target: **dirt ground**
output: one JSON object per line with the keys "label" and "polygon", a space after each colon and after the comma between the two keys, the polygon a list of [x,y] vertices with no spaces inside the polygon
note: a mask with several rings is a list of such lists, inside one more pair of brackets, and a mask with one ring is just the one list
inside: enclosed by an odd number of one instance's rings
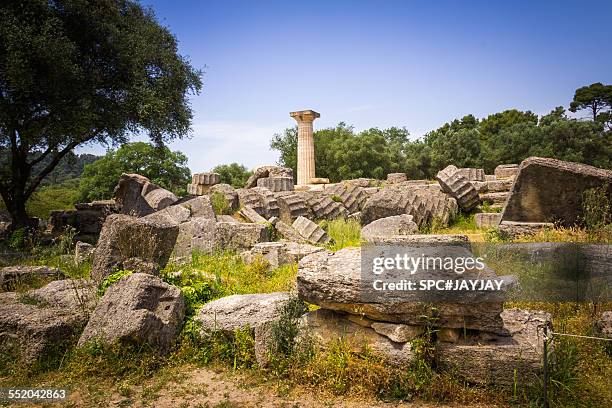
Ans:
{"label": "dirt ground", "polygon": [[[312,408],[327,407],[350,408],[390,408],[394,407],[427,408],[442,406],[459,407],[464,405],[439,405],[417,401],[405,402],[385,402],[368,399],[350,399],[300,390],[292,390],[287,396],[280,390],[268,384],[258,384],[245,375],[231,375],[227,372],[213,370],[206,368],[190,368],[175,371],[164,379],[155,378],[137,386],[125,387],[120,384],[75,386],[72,390],[68,401],[54,404],[16,404],[21,407],[126,407],[181,408],[231,408],[246,407],[269,408]],[[474,407],[487,408],[492,406],[474,405]]]}

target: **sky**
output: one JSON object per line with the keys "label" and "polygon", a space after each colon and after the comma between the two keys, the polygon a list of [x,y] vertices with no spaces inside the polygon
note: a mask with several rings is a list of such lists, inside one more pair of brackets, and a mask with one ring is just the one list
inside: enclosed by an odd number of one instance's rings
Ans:
{"label": "sky", "polygon": [[[179,52],[190,60],[193,66],[204,70],[202,93],[190,98],[194,114],[191,138],[171,142],[169,147],[187,154],[191,172],[207,171],[219,164],[238,162],[250,168],[276,162],[279,154],[268,147],[272,136],[295,124],[288,112],[312,108],[322,115],[314,124],[316,130],[344,122],[359,130],[375,127],[406,127],[413,138],[417,138],[449,121],[471,113],[478,117],[513,108],[544,114],[558,106],[568,106],[576,88],[596,82],[612,83],[612,2],[540,1],[348,1],[335,0],[283,1],[254,1],[142,0],[143,4],[152,7],[159,21],[174,33],[179,43]],[[79,151],[103,154],[105,147],[89,146]]]}

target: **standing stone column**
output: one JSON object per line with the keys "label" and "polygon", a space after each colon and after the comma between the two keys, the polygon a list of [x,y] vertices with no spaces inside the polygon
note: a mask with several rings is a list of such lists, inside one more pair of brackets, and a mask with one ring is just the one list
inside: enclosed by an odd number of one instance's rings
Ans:
{"label": "standing stone column", "polygon": [[297,159],[297,185],[309,184],[311,179],[315,177],[315,162],[314,149],[313,126],[313,121],[321,115],[313,110],[303,110],[305,111],[290,112],[290,116],[294,118],[298,124],[298,136]]}

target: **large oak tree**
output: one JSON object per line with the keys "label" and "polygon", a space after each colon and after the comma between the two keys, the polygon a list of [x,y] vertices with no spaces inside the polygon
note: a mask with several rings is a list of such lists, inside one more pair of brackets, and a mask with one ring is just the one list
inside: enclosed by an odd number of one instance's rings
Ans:
{"label": "large oak tree", "polygon": [[197,93],[201,89],[200,72],[177,52],[177,41],[171,33],[157,22],[152,11],[131,0],[5,0],[0,7],[0,193],[13,219],[14,227],[19,228],[28,224],[25,202],[66,154],[78,146],[90,143],[118,144],[127,142],[131,135],[145,131],[157,145],[188,134],[192,114],[187,97],[189,93]]}

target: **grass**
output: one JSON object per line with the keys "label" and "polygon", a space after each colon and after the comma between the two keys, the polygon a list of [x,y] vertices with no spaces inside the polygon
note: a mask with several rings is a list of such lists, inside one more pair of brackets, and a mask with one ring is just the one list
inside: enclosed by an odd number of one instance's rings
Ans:
{"label": "grass", "polygon": [[336,251],[345,247],[354,246],[361,246],[361,224],[356,220],[339,218],[334,220],[320,222],[320,226],[326,231],[332,240],[332,244],[327,247],[332,251]]}
{"label": "grass", "polygon": [[[125,406],[138,402],[150,406],[169,382],[181,381],[180,375],[192,366],[203,366],[227,373],[237,372],[286,394],[291,391],[354,398],[373,398],[392,401],[424,400],[437,403],[474,404],[511,404],[525,406],[538,406],[542,400],[540,387],[518,391],[469,386],[450,374],[436,372],[428,341],[413,344],[418,356],[409,367],[395,368],[367,349],[359,354],[352,353],[348,345],[340,340],[323,349],[310,342],[297,343],[299,316],[305,309],[296,302],[273,329],[273,341],[270,348],[271,365],[266,371],[258,368],[254,357],[253,340],[250,329],[237,331],[230,336],[217,332],[203,337],[192,318],[200,307],[211,300],[233,294],[260,293],[294,290],[297,272],[295,263],[272,270],[262,258],[246,265],[235,253],[224,252],[210,255],[194,253],[190,264],[184,265],[169,264],[161,273],[163,279],[179,287],[186,298],[187,315],[184,327],[171,353],[162,357],[154,350],[133,344],[91,345],[80,349],[72,348],[66,353],[48,360],[54,364],[26,369],[20,367],[0,374],[0,386],[69,386],[87,396],[87,405],[106,406],[110,392],[123,396]],[[550,398],[552,407],[584,407],[611,406],[612,392],[609,386],[612,370],[610,350],[601,342],[559,337],[555,343],[555,358],[551,360],[551,377]],[[603,310],[612,310],[612,304],[532,302],[513,302],[505,306],[549,311],[553,316],[555,331],[592,336],[593,319]],[[54,247],[43,250],[36,248],[26,263],[57,266],[71,277],[87,276],[90,266],[86,264],[76,265],[64,256],[71,248],[59,243]],[[337,220],[321,223],[335,241],[329,249],[336,250],[346,246],[360,245],[359,224],[353,221]],[[596,237],[608,236],[607,232],[578,229],[556,229],[523,240],[554,240],[558,242],[590,241]],[[470,216],[460,216],[448,230],[476,231]],[[523,273],[506,261],[509,272]],[[142,392],[137,396],[133,390],[140,388]]]}
{"label": "grass", "polygon": [[[78,180],[75,184],[71,179],[66,182],[58,185],[43,187],[33,193],[29,200],[26,203],[26,209],[30,217],[38,217],[42,219],[48,219],[52,211],[59,210],[74,209],[74,204],[79,202]],[[6,210],[6,205],[0,197],[0,210]]]}

